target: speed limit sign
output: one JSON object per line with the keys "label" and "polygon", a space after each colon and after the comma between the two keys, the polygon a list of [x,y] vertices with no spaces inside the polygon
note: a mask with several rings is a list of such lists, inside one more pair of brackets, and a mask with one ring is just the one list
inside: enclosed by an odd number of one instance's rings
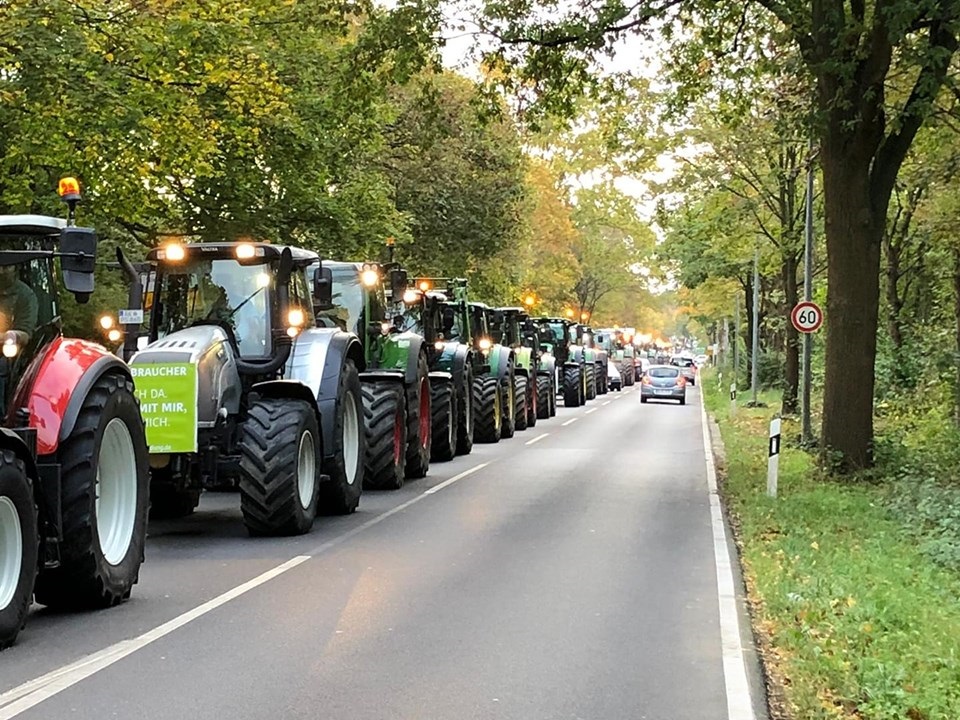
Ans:
{"label": "speed limit sign", "polygon": [[812,333],[818,330],[822,324],[823,320],[823,313],[820,307],[814,302],[805,301],[797,304],[793,309],[791,313],[791,321],[796,330],[802,333]]}

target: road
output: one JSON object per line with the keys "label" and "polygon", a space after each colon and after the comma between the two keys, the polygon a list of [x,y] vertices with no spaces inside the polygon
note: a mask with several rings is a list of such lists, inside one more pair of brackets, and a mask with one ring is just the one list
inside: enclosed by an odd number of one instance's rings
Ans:
{"label": "road", "polygon": [[16,647],[0,654],[0,719],[129,718],[152,720],[187,718],[448,719],[720,720],[728,717],[716,565],[698,391],[691,392],[686,406],[640,403],[637,387],[600,397],[583,408],[558,408],[558,416],[495,446],[477,445],[471,455],[432,467],[429,476],[393,493],[367,493],[352,517],[320,518],[311,535],[284,539],[247,539],[234,494],[209,494],[190,519],[151,524],[146,561],[132,599],[118,608],[92,614],[33,613]]}

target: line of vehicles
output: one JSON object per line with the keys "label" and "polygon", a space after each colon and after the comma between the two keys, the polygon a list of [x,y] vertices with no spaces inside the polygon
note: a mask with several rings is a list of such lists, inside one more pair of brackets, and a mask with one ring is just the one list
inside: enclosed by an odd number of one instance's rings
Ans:
{"label": "line of vehicles", "polygon": [[205,489],[228,489],[237,492],[244,525],[253,537],[308,533],[317,515],[350,514],[357,509],[364,489],[392,490],[427,474],[431,464],[470,453],[474,443],[498,443],[555,415],[558,400],[573,408],[637,380],[634,347],[618,328],[597,331],[562,317],[532,317],[523,307],[492,307],[469,298],[466,279],[415,277],[390,256],[384,263],[331,261],[303,248],[255,242],[170,243],[151,250],[143,262],[132,263],[117,249],[115,266],[130,286],[127,307],[100,323],[115,330],[113,352],[96,343],[62,337],[58,305],[60,288],[86,303],[93,291],[97,243],[95,230],[76,226],[77,182],[66,178],[59,189],[68,207],[67,220],[37,215],[0,216],[0,311],[7,329],[0,342],[0,649],[14,643],[33,601],[56,608],[106,608],[128,598],[140,572],[148,518],[178,518],[194,512]]}

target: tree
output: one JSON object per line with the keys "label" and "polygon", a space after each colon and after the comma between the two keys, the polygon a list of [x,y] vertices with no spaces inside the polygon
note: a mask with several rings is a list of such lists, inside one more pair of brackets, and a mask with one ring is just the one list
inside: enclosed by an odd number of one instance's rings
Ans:
{"label": "tree", "polygon": [[[674,43],[684,49],[686,59],[700,57],[702,62],[681,68],[692,85],[702,87],[715,61],[744,46],[753,50],[757,44],[739,42],[747,33],[759,36],[780,30],[770,20],[778,21],[797,47],[816,84],[817,128],[824,188],[828,266],[827,343],[822,430],[823,458],[839,470],[855,470],[872,464],[874,365],[877,344],[880,250],[890,197],[902,162],[944,83],[957,46],[958,3],[954,0],[884,0],[845,2],[834,0],[755,0],[751,4],[649,0],[630,5],[614,2],[577,10],[550,21],[526,12],[527,6],[496,2],[484,3],[481,25],[500,42],[490,61],[501,67],[516,68],[522,81],[537,80],[537,90],[546,91],[548,109],[567,111],[571,95],[586,85],[593,85],[590,61],[601,51],[613,52],[620,33],[641,29],[649,33],[654,19],[663,35],[684,28]],[[887,96],[888,81],[901,75],[912,78],[911,88],[901,96]],[[747,73],[727,77],[728,84],[740,83]]]}

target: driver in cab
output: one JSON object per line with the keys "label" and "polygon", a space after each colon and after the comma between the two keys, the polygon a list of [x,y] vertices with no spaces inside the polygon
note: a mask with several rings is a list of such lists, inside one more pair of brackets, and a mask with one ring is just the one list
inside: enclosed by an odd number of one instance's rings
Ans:
{"label": "driver in cab", "polygon": [[31,288],[18,277],[16,265],[0,266],[0,330],[3,334],[3,342],[14,342],[21,347],[25,345],[36,328],[38,320],[38,303],[36,295]]}

